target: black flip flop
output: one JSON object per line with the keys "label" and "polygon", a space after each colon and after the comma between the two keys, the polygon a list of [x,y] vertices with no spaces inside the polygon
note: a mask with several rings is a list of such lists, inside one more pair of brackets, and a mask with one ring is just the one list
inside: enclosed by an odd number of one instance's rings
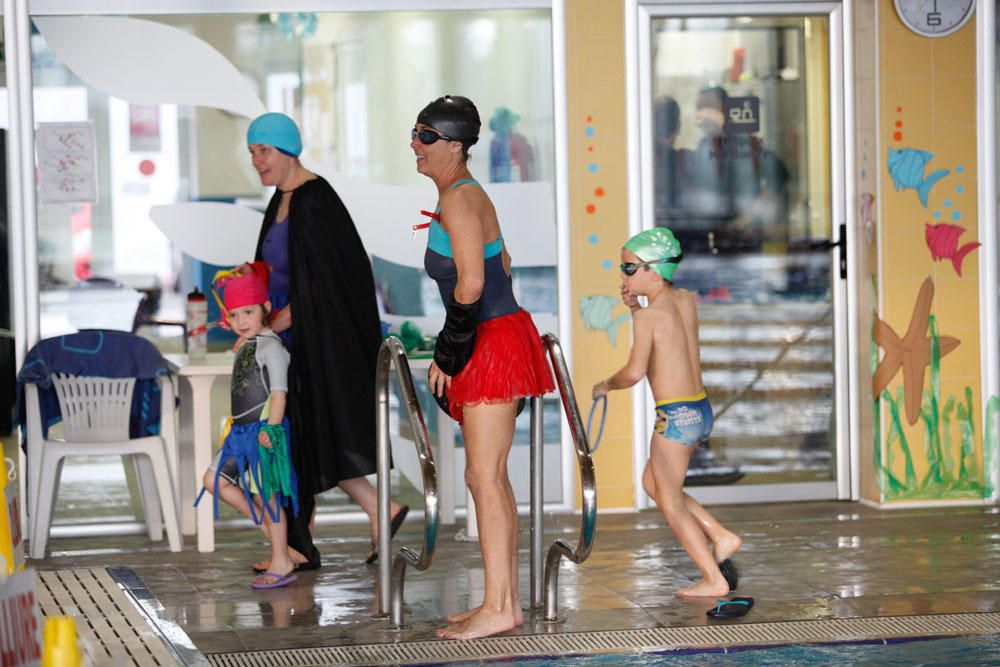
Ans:
{"label": "black flip flop", "polygon": [[735,597],[728,600],[721,599],[717,601],[717,606],[713,609],[709,609],[705,614],[711,618],[723,618],[727,619],[745,616],[754,605],[754,599],[751,597]]}
{"label": "black flip flop", "polygon": [[[408,505],[403,505],[391,520],[390,527],[390,539],[395,536],[405,519],[410,509]],[[366,564],[373,564],[377,562],[379,556],[376,543],[372,541],[371,545],[372,549],[365,561]]]}
{"label": "black flip flop", "polygon": [[729,586],[730,591],[734,591],[737,589],[738,585],[739,572],[734,562],[729,559],[725,559],[719,566],[721,572]]}

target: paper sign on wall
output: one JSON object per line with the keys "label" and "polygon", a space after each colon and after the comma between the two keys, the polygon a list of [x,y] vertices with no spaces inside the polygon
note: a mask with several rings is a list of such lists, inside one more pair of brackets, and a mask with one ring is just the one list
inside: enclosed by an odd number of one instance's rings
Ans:
{"label": "paper sign on wall", "polygon": [[83,122],[39,123],[36,138],[39,166],[39,179],[40,201],[50,204],[66,203],[97,202],[97,158],[94,126],[92,120]]}

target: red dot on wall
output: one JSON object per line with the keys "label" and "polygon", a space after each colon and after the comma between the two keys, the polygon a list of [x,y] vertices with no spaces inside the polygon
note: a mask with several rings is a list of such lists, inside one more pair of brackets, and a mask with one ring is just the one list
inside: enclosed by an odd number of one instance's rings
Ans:
{"label": "red dot on wall", "polygon": [[148,176],[153,174],[156,168],[154,162],[148,159],[146,159],[141,161],[138,168],[141,174]]}
{"label": "red dot on wall", "polygon": [[593,146],[588,146],[587,150],[589,151],[587,152],[593,152]]}
{"label": "red dot on wall", "polygon": [[901,128],[903,125],[902,121],[896,121],[895,123],[895,127],[897,128]]}
{"label": "red dot on wall", "polygon": [[894,140],[899,141],[901,141],[903,137],[902,133],[897,131],[893,135]]}
{"label": "red dot on wall", "polygon": [[896,110],[897,112],[901,113],[903,109],[902,108],[901,106],[898,106]]}
{"label": "red dot on wall", "polygon": [[595,196],[600,197],[602,197],[605,193],[604,189],[601,187],[597,187],[594,192]]}
{"label": "red dot on wall", "polygon": [[592,116],[587,115],[586,122],[590,123],[592,120]]}
{"label": "red dot on wall", "polygon": [[586,207],[586,212],[589,214],[593,214],[596,210],[596,206],[593,204],[588,204]]}

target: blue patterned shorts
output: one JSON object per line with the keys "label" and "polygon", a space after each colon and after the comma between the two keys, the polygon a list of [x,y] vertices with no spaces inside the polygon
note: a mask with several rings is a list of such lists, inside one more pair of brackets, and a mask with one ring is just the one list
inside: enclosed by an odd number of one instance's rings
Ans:
{"label": "blue patterned shorts", "polygon": [[656,405],[656,420],[653,431],[668,439],[689,446],[694,446],[706,440],[711,433],[714,421],[712,409],[706,393],[702,392],[696,396],[660,401]]}

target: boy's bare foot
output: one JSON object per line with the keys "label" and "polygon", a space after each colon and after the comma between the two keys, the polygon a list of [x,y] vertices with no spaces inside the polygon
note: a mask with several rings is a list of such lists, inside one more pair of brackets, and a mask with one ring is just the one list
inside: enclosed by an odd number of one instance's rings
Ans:
{"label": "boy's bare foot", "polygon": [[730,593],[729,585],[720,573],[717,581],[714,580],[710,582],[705,580],[700,581],[692,586],[677,591],[676,595],[683,597],[721,597]]}
{"label": "boy's bare foot", "polygon": [[[481,605],[474,608],[457,614],[450,615],[446,618],[451,624],[460,623],[480,611]],[[519,604],[514,606],[515,627],[523,624],[524,618],[523,610]]]}
{"label": "boy's bare foot", "polygon": [[463,621],[451,625],[436,632],[439,638],[464,640],[490,636],[513,629],[518,626],[513,610],[492,612],[480,607]]}
{"label": "boy's bare foot", "polygon": [[[293,566],[301,565],[307,563],[308,559],[295,549],[290,547],[288,549],[288,556]],[[253,564],[253,571],[261,573],[271,571],[271,563],[270,559],[265,561],[261,561]]]}
{"label": "boy's bare foot", "polygon": [[742,544],[741,538],[734,533],[729,532],[717,541],[712,544],[716,562],[721,563],[727,559],[731,558],[740,548]]}

